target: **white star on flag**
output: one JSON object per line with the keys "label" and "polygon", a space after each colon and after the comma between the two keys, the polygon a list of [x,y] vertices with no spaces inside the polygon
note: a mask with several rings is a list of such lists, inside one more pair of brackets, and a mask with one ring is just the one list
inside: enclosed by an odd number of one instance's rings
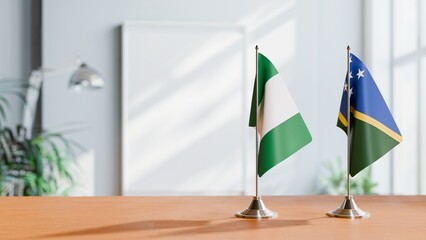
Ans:
{"label": "white star on flag", "polygon": [[[348,88],[348,84],[345,83],[344,86],[344,91],[347,91]],[[353,93],[353,88],[350,88],[349,95],[350,97]]]}
{"label": "white star on flag", "polygon": [[363,77],[365,76],[363,75],[365,70],[362,70],[362,72],[359,68],[358,71],[358,73],[356,74],[358,77],[359,80],[362,76]]}

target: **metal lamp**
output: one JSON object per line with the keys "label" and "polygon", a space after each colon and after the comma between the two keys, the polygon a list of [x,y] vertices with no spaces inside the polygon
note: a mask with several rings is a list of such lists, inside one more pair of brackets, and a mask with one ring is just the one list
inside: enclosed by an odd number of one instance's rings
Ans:
{"label": "metal lamp", "polygon": [[95,89],[99,89],[103,87],[104,85],[104,80],[102,76],[95,70],[84,63],[83,63],[79,65],[79,66],[73,73],[71,76],[69,83],[69,87],[78,90],[82,88]]}

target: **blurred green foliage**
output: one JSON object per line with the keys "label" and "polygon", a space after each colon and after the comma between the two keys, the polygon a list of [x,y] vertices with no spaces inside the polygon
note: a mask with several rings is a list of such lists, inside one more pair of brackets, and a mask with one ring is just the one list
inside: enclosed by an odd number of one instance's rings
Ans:
{"label": "blurred green foliage", "polygon": [[75,183],[72,172],[77,166],[74,148],[82,148],[79,144],[64,136],[66,134],[75,132],[78,129],[67,129],[55,132],[49,131],[35,131],[31,138],[27,132],[33,129],[26,129],[19,125],[13,130],[4,124],[7,118],[9,109],[11,111],[10,97],[15,97],[21,100],[26,104],[25,91],[32,86],[19,80],[0,80],[0,195],[5,196],[29,196],[52,195],[68,195]]}
{"label": "blurred green foliage", "polygon": [[[345,195],[347,186],[346,182],[347,180],[347,173],[346,164],[343,164],[343,161],[341,157],[337,157],[336,161],[329,161],[325,162],[324,167],[324,173],[320,177],[321,185],[319,193],[323,194],[340,195]],[[363,195],[376,194],[375,189],[378,184],[372,180],[372,172],[371,165],[353,177],[350,181],[351,194],[358,195]]]}

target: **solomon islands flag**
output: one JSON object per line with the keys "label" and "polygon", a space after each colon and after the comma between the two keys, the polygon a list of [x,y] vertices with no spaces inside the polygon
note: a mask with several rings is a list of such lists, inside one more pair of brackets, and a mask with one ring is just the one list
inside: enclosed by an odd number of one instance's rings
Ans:
{"label": "solomon islands flag", "polygon": [[[352,177],[365,168],[373,163],[401,142],[402,138],[401,134],[392,116],[392,115],[370,73],[363,63],[354,55],[350,53],[350,73],[349,71],[350,87],[349,91],[350,97],[350,132],[349,136],[350,148],[350,174]],[[347,93],[348,95],[347,83],[348,77],[346,77],[345,82],[338,119],[337,126],[347,133]]]}

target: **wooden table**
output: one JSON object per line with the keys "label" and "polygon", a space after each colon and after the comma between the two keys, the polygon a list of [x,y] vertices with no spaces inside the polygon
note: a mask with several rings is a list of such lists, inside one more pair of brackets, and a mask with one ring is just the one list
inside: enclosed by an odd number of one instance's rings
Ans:
{"label": "wooden table", "polygon": [[279,213],[279,217],[271,220],[251,220],[234,218],[235,212],[246,208],[251,201],[251,197],[68,197],[0,197],[0,239],[154,239],[217,239],[221,240],[232,239],[354,239],[358,240],[371,239],[426,239],[426,196],[355,196],[358,206],[371,213],[371,218],[355,220],[332,218],[325,216],[326,212],[338,206],[343,198],[339,196],[290,196],[286,197],[263,197],[265,204],[271,209]]}

